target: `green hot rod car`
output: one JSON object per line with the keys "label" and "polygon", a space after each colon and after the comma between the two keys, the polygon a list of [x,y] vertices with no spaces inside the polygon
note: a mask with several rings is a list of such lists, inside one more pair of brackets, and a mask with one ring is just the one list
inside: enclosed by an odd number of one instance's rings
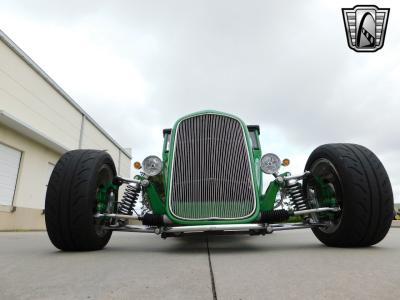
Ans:
{"label": "green hot rod car", "polygon": [[[113,231],[153,233],[165,238],[182,236],[190,234],[238,234],[263,235],[277,231],[310,228],[319,240],[328,246],[347,247],[369,246],[380,242],[389,230],[393,215],[393,194],[388,176],[380,160],[367,148],[354,144],[326,144],[315,149],[309,157],[303,174],[293,176],[288,172],[278,173],[281,165],[289,165],[288,159],[281,161],[277,155],[269,153],[263,155],[259,142],[260,128],[256,125],[247,125],[240,119],[229,114],[213,111],[204,111],[185,116],[179,119],[172,128],[163,130],[164,141],[161,158],[149,155],[143,162],[134,164],[142,172],[133,178],[123,178],[118,176],[111,156],[106,151],[90,150],[73,150],[63,155],[55,166],[48,185],[45,207],[45,217],[48,234],[55,247],[68,251],[95,250],[103,248],[108,242]],[[263,188],[263,173],[272,175],[268,187]],[[288,221],[294,219],[299,219],[296,223]]]}

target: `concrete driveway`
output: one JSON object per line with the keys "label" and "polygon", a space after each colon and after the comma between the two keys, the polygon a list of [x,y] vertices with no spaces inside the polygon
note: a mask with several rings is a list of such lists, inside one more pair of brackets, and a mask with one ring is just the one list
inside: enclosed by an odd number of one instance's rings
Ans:
{"label": "concrete driveway", "polygon": [[51,245],[45,232],[15,233],[0,233],[0,299],[217,299],[400,299],[400,228],[392,228],[385,240],[376,246],[363,249],[338,249],[322,246],[309,230],[303,231],[278,232],[264,237],[236,236],[224,237],[195,237],[163,240],[154,235],[127,233],[114,233],[108,247],[102,251],[81,253],[66,253],[58,251]]}

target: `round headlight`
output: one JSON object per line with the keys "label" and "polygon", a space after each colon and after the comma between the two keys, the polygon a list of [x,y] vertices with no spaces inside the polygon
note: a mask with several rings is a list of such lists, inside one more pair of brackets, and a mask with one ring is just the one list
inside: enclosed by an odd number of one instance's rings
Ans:
{"label": "round headlight", "polygon": [[281,165],[281,161],[279,157],[275,154],[271,153],[267,153],[261,158],[260,165],[262,171],[267,174],[272,174],[278,171]]}
{"label": "round headlight", "polygon": [[156,156],[148,156],[143,160],[142,165],[143,171],[146,175],[151,176],[155,176],[159,174],[161,172],[162,168],[162,163],[161,159]]}

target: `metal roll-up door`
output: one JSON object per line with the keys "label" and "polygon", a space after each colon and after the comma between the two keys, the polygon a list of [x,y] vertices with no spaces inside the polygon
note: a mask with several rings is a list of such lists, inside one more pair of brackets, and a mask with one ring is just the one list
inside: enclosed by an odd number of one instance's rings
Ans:
{"label": "metal roll-up door", "polygon": [[21,152],[10,147],[0,144],[0,205],[10,206],[13,204],[13,200],[15,192],[16,185],[19,169],[21,157]]}

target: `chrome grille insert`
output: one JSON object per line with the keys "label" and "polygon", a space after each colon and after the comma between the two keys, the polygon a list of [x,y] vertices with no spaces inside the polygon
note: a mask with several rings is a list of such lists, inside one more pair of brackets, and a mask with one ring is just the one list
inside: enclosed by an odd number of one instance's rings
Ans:
{"label": "chrome grille insert", "polygon": [[183,119],[177,126],[174,148],[169,196],[169,206],[172,213],[177,218],[189,220],[238,219],[248,218],[255,211],[256,201],[247,144],[241,123],[233,117],[215,114],[204,114]]}

